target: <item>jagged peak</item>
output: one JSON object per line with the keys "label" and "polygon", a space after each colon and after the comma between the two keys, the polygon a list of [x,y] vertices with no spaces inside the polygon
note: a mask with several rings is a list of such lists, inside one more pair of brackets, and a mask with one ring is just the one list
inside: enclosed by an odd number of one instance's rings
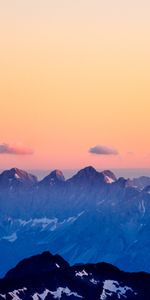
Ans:
{"label": "jagged peak", "polygon": [[65,182],[65,178],[62,171],[58,169],[54,170],[50,173],[50,174],[43,178],[40,182],[40,184],[45,185],[56,185],[54,184]]}
{"label": "jagged peak", "polygon": [[91,166],[88,166],[78,171],[76,175],[79,175],[82,174],[80,175],[84,174],[88,176],[89,175],[93,174],[98,173],[95,168]]}
{"label": "jagged peak", "polygon": [[101,180],[103,182],[108,183],[112,183],[116,181],[117,179],[113,172],[109,170],[105,170],[101,172],[97,171],[94,167],[90,166],[88,166],[78,171],[69,181],[76,178],[76,179],[80,179],[82,178],[86,179]]}
{"label": "jagged peak", "polygon": [[73,177],[68,180],[68,182],[77,184],[82,185],[83,183],[87,184],[98,185],[105,182],[104,179],[104,175],[96,170],[95,168],[91,166],[88,166],[78,171]]}
{"label": "jagged peak", "polygon": [[106,183],[112,183],[116,181],[117,179],[115,175],[112,171],[108,170],[103,170],[105,171],[100,172],[104,175]]}
{"label": "jagged peak", "polygon": [[0,175],[1,178],[4,178],[9,179],[10,178],[22,181],[28,181],[37,182],[37,178],[36,176],[31,174],[24,170],[19,169],[19,168],[14,167],[8,170],[4,170]]}
{"label": "jagged peak", "polygon": [[61,181],[65,181],[65,179],[64,175],[62,171],[58,169],[55,170],[50,173],[50,176],[56,178]]}
{"label": "jagged peak", "polygon": [[43,253],[32,256],[28,258],[23,259],[22,261],[17,264],[14,268],[7,272],[7,273],[5,276],[5,278],[9,278],[9,279],[13,278],[18,278],[18,280],[22,277],[24,277],[30,275],[35,275],[39,273],[41,274],[43,272],[48,272],[54,269],[67,267],[69,266],[68,262],[67,262],[60,256],[56,254],[56,255],[51,254],[49,251],[44,251]]}

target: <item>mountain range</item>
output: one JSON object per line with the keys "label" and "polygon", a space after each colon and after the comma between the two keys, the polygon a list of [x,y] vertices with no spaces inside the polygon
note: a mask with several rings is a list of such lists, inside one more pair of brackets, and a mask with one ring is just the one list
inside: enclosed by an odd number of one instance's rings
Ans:
{"label": "mountain range", "polygon": [[96,171],[93,167],[89,166],[81,170],[70,179],[66,180],[63,174],[60,170],[55,170],[39,182],[35,176],[16,168],[4,171],[0,176],[0,210],[1,214],[0,221],[0,275],[2,276],[18,262],[24,258],[49,249],[53,254],[60,253],[70,264],[83,263],[93,263],[105,261],[112,264],[125,271],[141,271],[150,272],[150,240],[149,236],[150,230],[150,192],[149,177],[143,181],[143,177],[134,180],[122,178],[117,178],[111,171],[107,170],[100,172]]}
{"label": "mountain range", "polygon": [[88,264],[83,264],[71,266],[59,255],[53,255],[47,251],[39,255],[33,256],[24,260],[17,264],[17,266],[10,270],[0,282],[0,300],[6,299],[13,300],[46,300],[59,299],[66,300],[68,299],[73,300],[77,299],[94,300],[125,300],[123,299],[132,300],[150,300],[150,274],[142,273],[126,273],[111,265],[106,263]]}

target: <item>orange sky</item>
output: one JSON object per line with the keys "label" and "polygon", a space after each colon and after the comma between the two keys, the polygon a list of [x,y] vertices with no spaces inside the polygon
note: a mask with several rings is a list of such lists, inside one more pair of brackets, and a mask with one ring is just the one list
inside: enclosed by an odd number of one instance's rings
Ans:
{"label": "orange sky", "polygon": [[[0,60],[0,145],[6,144],[11,148],[21,148],[31,149],[27,155],[4,153],[0,153],[0,168],[11,167],[52,169],[50,168],[79,168],[86,165],[92,165],[98,168],[139,168],[150,167],[150,75],[150,1],[92,0],[28,0],[24,1],[16,0],[5,0],[0,5],[0,47],[1,51]],[[114,148],[120,153],[117,155],[98,155],[89,153],[89,148],[97,145],[103,145],[110,148]]]}

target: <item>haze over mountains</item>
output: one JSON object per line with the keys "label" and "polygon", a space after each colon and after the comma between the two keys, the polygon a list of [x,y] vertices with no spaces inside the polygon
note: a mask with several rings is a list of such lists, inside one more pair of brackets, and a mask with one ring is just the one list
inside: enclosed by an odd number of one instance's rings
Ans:
{"label": "haze over mountains", "polygon": [[134,180],[129,180],[122,178],[117,179],[115,175],[109,170],[101,172],[96,171],[93,167],[86,167],[66,181],[63,174],[59,169],[54,171],[39,182],[35,176],[16,168],[2,172],[0,175],[0,209],[1,213],[0,224],[0,272],[1,276],[23,258],[48,250],[54,254],[58,253],[64,257],[70,264],[81,263],[85,263],[106,262],[111,263],[126,271],[145,271],[150,272],[150,267],[149,263],[150,257],[150,241],[149,237],[150,229],[150,193],[149,186],[150,178],[141,178]]}

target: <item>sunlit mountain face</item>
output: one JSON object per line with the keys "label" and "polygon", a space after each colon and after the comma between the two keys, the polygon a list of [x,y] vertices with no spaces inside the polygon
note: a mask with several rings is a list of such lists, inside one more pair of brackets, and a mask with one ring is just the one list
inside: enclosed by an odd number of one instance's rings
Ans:
{"label": "sunlit mountain face", "polygon": [[79,263],[90,263],[103,262],[110,263],[125,271],[143,271],[150,272],[150,266],[148,262],[150,259],[150,241],[149,237],[150,227],[150,177],[141,177],[134,179],[117,178],[114,173],[109,170],[105,170],[100,172],[90,166],[80,170],[70,178],[66,180],[63,174],[60,170],[54,170],[39,182],[35,176],[16,168],[2,172],[0,175],[0,209],[1,213],[0,224],[0,274],[2,276],[17,263],[26,257],[48,250],[54,254],[58,253],[64,257],[71,265]]}

